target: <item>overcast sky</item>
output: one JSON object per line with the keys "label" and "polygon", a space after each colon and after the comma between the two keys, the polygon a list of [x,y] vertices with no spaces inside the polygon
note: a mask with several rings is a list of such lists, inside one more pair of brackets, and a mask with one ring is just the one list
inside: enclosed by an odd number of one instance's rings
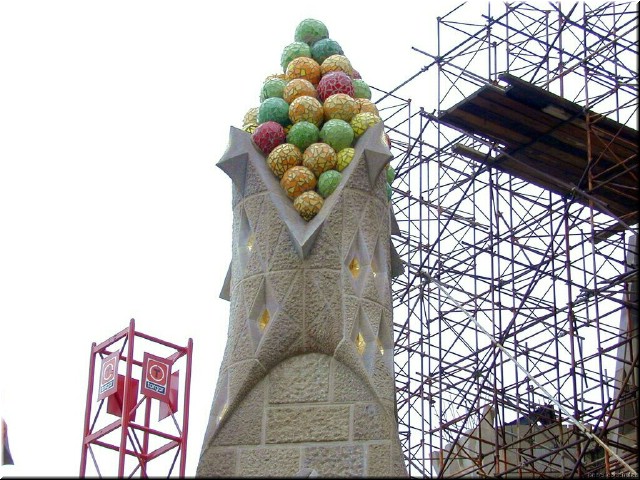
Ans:
{"label": "overcast sky", "polygon": [[[225,151],[230,125],[239,127],[246,110],[259,104],[260,85],[268,75],[280,72],[280,56],[302,18],[321,19],[367,83],[389,90],[419,70],[427,58],[410,50],[411,45],[435,54],[436,17],[450,11],[458,2],[395,1],[386,3],[333,1],[280,2],[148,1],[47,1],[0,2],[0,414],[6,419],[15,466],[2,467],[0,474],[77,476],[79,469],[90,347],[123,329],[133,317],[139,331],[182,345],[194,338],[194,359],[187,475],[194,475],[226,339],[229,305],[218,297],[231,256],[231,181],[214,165]],[[415,81],[416,96],[434,97],[433,86]],[[475,3],[483,12],[487,2]]]}

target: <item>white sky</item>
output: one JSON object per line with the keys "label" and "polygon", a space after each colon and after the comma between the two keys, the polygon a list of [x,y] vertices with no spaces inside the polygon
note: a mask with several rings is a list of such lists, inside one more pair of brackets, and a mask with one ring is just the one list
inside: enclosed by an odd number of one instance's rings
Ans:
{"label": "white sky", "polygon": [[[228,303],[218,298],[231,255],[231,181],[214,165],[225,151],[230,124],[239,127],[246,110],[258,105],[261,84],[267,75],[279,72],[281,49],[292,41],[296,25],[308,16],[322,21],[366,82],[390,90],[425,65],[427,58],[410,50],[411,45],[435,53],[436,17],[450,11],[458,2],[397,1],[378,5],[368,1],[236,2],[139,0],[101,2],[87,1],[3,1],[0,5],[0,412],[8,424],[11,451],[16,465],[0,467],[0,474],[78,476],[90,347],[125,328],[133,317],[139,331],[182,345],[194,339],[194,360],[187,474],[194,475],[226,340]],[[429,96],[430,85],[421,84],[422,94]],[[483,12],[487,3],[477,2]]]}

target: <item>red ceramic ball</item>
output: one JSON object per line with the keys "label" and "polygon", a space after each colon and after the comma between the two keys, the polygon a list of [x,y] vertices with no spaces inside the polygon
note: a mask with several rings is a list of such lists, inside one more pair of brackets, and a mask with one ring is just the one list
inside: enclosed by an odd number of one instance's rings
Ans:
{"label": "red ceramic ball", "polygon": [[284,128],[278,123],[274,121],[268,121],[261,124],[257,127],[252,135],[252,139],[256,146],[262,151],[264,155],[268,155],[274,148],[281,144],[285,143],[286,139],[286,134]]}
{"label": "red ceramic ball", "polygon": [[354,89],[351,77],[342,71],[331,71],[322,76],[317,86],[317,94],[322,102],[330,96],[338,93],[342,93],[354,97]]}

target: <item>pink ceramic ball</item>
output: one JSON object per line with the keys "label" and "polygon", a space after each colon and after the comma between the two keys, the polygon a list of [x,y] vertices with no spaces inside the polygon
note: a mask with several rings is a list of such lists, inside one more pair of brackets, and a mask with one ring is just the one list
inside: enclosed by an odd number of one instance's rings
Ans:
{"label": "pink ceramic ball", "polygon": [[252,134],[252,139],[256,146],[262,151],[264,155],[269,155],[274,148],[286,141],[286,134],[284,128],[278,123],[274,121],[268,121],[259,125]]}
{"label": "pink ceramic ball", "polygon": [[354,88],[351,77],[342,71],[331,71],[322,76],[317,86],[317,93],[319,98],[323,102],[330,96],[338,93],[342,93],[354,97]]}

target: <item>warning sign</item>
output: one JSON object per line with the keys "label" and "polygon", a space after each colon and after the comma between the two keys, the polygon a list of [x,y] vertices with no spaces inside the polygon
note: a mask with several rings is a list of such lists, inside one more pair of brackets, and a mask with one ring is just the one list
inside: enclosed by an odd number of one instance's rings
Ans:
{"label": "warning sign", "polygon": [[155,398],[164,402],[169,402],[171,369],[171,365],[168,360],[146,353],[145,352],[143,360],[143,380],[141,390],[142,394],[152,398]]}
{"label": "warning sign", "polygon": [[103,358],[101,366],[97,400],[99,401],[111,395],[117,391],[117,386],[118,364],[120,353],[117,351]]}

